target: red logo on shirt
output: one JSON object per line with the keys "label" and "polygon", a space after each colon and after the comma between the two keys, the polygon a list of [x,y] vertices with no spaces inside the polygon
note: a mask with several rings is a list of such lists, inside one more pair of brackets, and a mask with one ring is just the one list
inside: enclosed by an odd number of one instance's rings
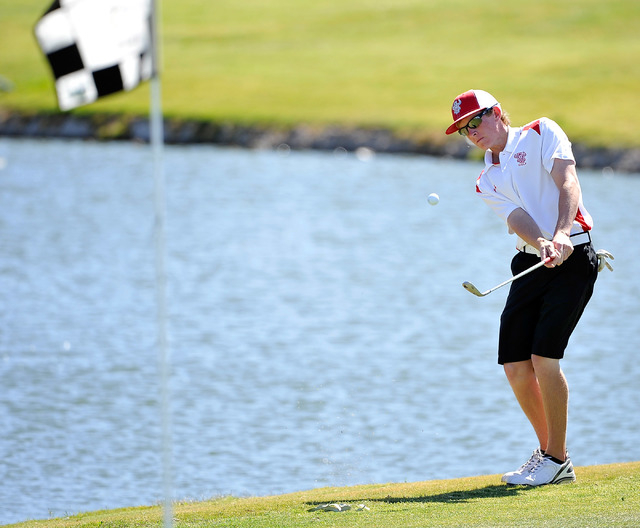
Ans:
{"label": "red logo on shirt", "polygon": [[517,161],[519,166],[522,166],[526,165],[526,152],[522,151],[515,154],[514,156]]}

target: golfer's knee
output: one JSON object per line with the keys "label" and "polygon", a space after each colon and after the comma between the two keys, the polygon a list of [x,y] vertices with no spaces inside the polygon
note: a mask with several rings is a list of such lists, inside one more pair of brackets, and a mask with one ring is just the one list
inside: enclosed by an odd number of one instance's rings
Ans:
{"label": "golfer's knee", "polygon": [[505,363],[504,368],[505,374],[508,380],[511,385],[517,385],[529,382],[534,373],[531,361],[521,361],[523,362]]}
{"label": "golfer's knee", "polygon": [[557,359],[542,357],[543,356],[532,355],[532,365],[534,370],[538,375],[545,374],[550,374],[552,375],[560,373],[560,361]]}

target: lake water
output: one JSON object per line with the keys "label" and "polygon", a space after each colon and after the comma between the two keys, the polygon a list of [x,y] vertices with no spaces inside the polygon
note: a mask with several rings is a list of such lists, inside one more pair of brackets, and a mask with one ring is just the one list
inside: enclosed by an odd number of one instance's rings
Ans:
{"label": "lake water", "polygon": [[[508,288],[477,299],[460,286],[467,279],[484,290],[507,279],[515,242],[501,222],[473,193],[478,164],[420,157],[241,150],[196,146],[166,148],[167,252],[174,498],[203,499],[221,495],[268,495],[330,485],[414,481],[499,473],[516,468],[538,443],[518,408],[496,359],[497,322]],[[159,503],[162,499],[161,431],[155,298],[153,182],[149,147],[135,144],[16,140],[0,139],[0,497],[0,524],[100,509]],[[594,244],[615,254],[614,273],[600,272],[595,295],[573,337],[563,365],[571,387],[569,448],[576,466],[640,460],[639,322],[640,176],[580,172],[586,206],[595,218]],[[440,205],[429,206],[426,198],[431,191],[440,194]]]}

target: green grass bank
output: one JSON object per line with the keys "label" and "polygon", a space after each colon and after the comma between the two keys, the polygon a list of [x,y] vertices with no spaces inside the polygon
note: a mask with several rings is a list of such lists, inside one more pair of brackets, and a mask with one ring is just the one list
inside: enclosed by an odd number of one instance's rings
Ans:
{"label": "green grass bank", "polygon": [[[559,121],[574,142],[593,147],[640,148],[640,137],[627,130],[640,81],[640,41],[637,37],[640,3],[636,0],[542,0],[526,3],[503,0],[476,4],[463,0],[320,0],[308,3],[290,0],[207,1],[203,0],[163,0],[163,111],[168,118],[284,128],[302,125],[319,128],[335,125],[382,129],[437,144],[446,142],[443,131],[449,123],[452,97],[469,88],[482,88],[494,93],[518,125],[544,115]],[[6,112],[49,113],[57,109],[50,69],[38,49],[31,30],[51,0],[0,0],[0,74],[13,90],[0,93],[0,109]],[[149,103],[148,89],[139,88],[130,93],[113,96],[72,113],[76,115],[99,114],[146,115]]]}
{"label": "green grass bank", "polygon": [[[575,484],[534,488],[520,486],[509,487],[501,483],[499,475],[413,483],[363,485],[344,488],[325,488],[271,497],[245,498],[226,497],[202,502],[177,503],[174,509],[174,524],[176,528],[296,528],[319,527],[385,528],[474,527],[555,527],[559,528],[640,527],[640,462],[576,468],[578,480]],[[96,512],[43,521],[33,521],[12,525],[19,528],[136,528],[159,527],[162,523],[163,513],[160,505]],[[353,507],[348,511],[334,512],[314,510],[319,504],[346,503]],[[359,504],[369,508],[358,511]]]}

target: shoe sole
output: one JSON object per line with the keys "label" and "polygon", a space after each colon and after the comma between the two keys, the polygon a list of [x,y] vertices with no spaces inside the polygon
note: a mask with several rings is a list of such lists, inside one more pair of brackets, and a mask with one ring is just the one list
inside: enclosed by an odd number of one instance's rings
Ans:
{"label": "shoe sole", "polygon": [[577,480],[575,474],[572,469],[571,475],[557,476],[549,482],[542,484],[531,484],[526,482],[518,483],[507,482],[503,480],[501,481],[506,483],[507,486],[519,486],[538,487],[542,486],[551,485],[569,484],[573,483]]}
{"label": "shoe sole", "polygon": [[[562,476],[557,475],[549,482],[542,484],[531,484],[527,483],[526,485],[533,487],[536,487],[548,485],[553,485],[570,484],[576,481],[575,473],[572,468],[571,474],[560,475]],[[562,470],[558,473],[563,473],[564,471]]]}
{"label": "shoe sole", "polygon": [[554,485],[555,484],[570,484],[575,482],[576,480],[575,476],[566,476],[568,477],[563,477],[549,483],[550,484]]}
{"label": "shoe sole", "polygon": [[538,487],[552,485],[572,484],[572,483],[576,482],[576,478],[567,477],[560,479],[555,481],[537,485],[533,484],[523,483],[510,483],[508,482],[504,485],[511,487],[521,486],[532,487]]}

